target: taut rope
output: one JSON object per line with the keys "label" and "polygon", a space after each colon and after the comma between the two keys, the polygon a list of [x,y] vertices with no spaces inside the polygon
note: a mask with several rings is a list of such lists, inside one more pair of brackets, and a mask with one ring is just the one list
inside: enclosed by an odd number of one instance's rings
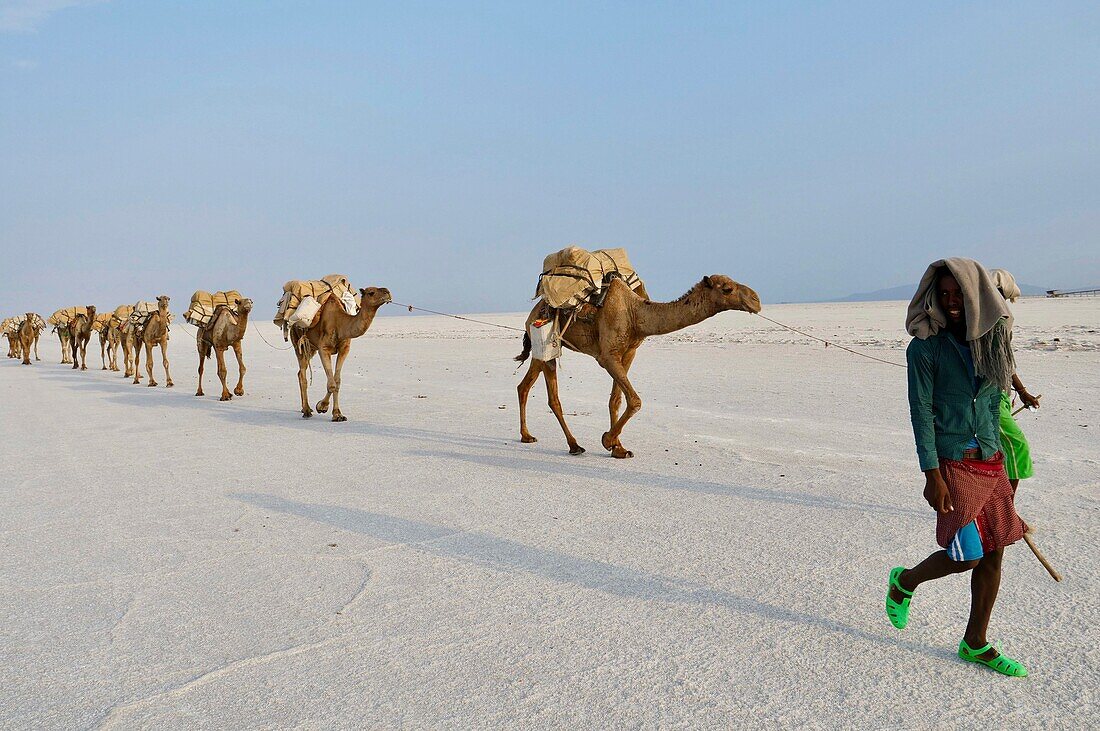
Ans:
{"label": "taut rope", "polygon": [[790,326],[758,313],[753,313],[757,316],[774,324],[801,335],[823,343],[828,347],[830,345],[855,355],[882,363],[898,367],[906,368],[906,365],[876,357],[847,347],[802,331]]}
{"label": "taut rope", "polygon": [[416,306],[391,301],[390,303],[398,306],[407,308],[411,312],[416,310],[433,314],[495,327],[520,332],[525,332],[523,329],[491,322],[483,321],[450,313],[440,312]]}

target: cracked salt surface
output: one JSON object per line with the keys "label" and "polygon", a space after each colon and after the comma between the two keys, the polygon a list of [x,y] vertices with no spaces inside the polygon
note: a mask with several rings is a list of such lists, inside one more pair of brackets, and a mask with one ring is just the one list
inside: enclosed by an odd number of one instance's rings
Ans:
{"label": "cracked salt surface", "polygon": [[[1024,681],[999,678],[953,658],[966,616],[967,581],[948,579],[921,590],[907,631],[894,632],[880,611],[886,570],[932,550],[933,518],[923,503],[907,415],[904,371],[821,346],[742,313],[730,313],[643,346],[631,374],[645,405],[623,434],[636,459],[614,462],[599,449],[610,382],[588,358],[564,355],[561,400],[587,455],[569,458],[559,428],[536,390],[528,415],[538,444],[517,443],[513,334],[437,318],[385,317],[353,345],[342,400],[349,423],[299,419],[292,354],[270,350],[253,333],[246,341],[248,395],[226,403],[194,397],[193,344],[183,336],[170,341],[177,388],[145,389],[108,372],[75,373],[57,364],[57,346],[43,343],[43,361],[31,369],[0,361],[3,479],[0,483],[0,728],[203,728],[794,727],[971,727],[975,706],[1004,726],[1096,727],[1100,680],[1095,429],[1081,427],[1100,407],[1100,301],[1026,300],[1015,307],[1020,374],[1044,407],[1019,417],[1037,458],[1037,476],[1021,486],[1018,506],[1067,580],[1054,585],[1022,545],[1010,548],[992,631],[1033,673]],[[889,359],[902,359],[904,303],[770,306],[773,318]],[[484,317],[521,325],[519,314]]]}

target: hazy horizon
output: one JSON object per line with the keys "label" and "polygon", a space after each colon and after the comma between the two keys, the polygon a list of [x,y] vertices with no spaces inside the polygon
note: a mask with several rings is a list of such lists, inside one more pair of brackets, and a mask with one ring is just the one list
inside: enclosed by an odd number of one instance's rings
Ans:
{"label": "hazy horizon", "polygon": [[528,307],[544,255],[566,246],[625,247],[656,300],[675,298],[706,274],[724,273],[755,288],[765,303],[827,300],[916,282],[931,259],[967,255],[1043,288],[1100,287],[1100,7],[1090,3],[885,5],[877,3],[763,4],[713,7],[693,4],[578,3],[378,4],[198,2],[166,5],[117,0],[1,0],[0,10],[0,131],[5,163],[0,170],[0,243],[9,277],[0,292],[0,315],[92,303],[104,309],[167,293],[180,313],[194,289],[239,289],[256,302],[257,319],[270,319],[284,281],[344,272],[356,286],[387,286],[400,301],[449,312],[517,312]]}

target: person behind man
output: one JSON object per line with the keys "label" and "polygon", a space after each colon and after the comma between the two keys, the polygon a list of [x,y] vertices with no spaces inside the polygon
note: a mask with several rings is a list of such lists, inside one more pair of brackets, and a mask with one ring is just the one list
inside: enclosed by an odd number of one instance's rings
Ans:
{"label": "person behind man", "polygon": [[907,626],[913,593],[924,582],[972,570],[970,618],[958,649],[959,657],[1011,676],[1027,676],[1024,665],[1000,653],[987,639],[988,624],[1000,585],[1003,548],[1021,539],[1027,528],[1015,511],[1013,490],[1004,471],[999,432],[1000,393],[1008,389],[1015,367],[1009,340],[1012,318],[1004,299],[996,289],[987,270],[971,259],[953,258],[934,262],[926,271],[908,310],[906,329],[914,338],[907,348],[909,404],[919,463],[925,477],[924,497],[937,514],[936,539],[941,548],[912,568],[897,566],[889,572],[886,606],[887,618],[900,630]]}
{"label": "person behind man", "polygon": [[[1005,469],[1013,490],[1016,490],[1021,479],[1033,477],[1033,467],[1028,443],[1021,429],[1012,414],[1012,402],[1008,392],[1002,390],[1000,402],[999,420],[1002,449],[1005,456]],[[1003,269],[991,269],[990,274],[994,284],[1006,301],[1013,302],[1022,294],[1020,289],[1011,273]],[[1024,386],[1017,373],[1012,375],[1012,388],[1016,391],[1024,407],[1037,409],[1040,405],[1038,398],[1030,394]]]}

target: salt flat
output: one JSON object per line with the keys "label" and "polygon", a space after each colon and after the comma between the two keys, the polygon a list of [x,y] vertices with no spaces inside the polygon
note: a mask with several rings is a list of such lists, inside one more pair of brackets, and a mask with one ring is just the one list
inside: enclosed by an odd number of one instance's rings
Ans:
{"label": "salt flat", "polygon": [[[924,503],[907,413],[904,370],[827,348],[744,313],[729,313],[643,346],[631,374],[645,405],[623,434],[636,459],[613,461],[600,447],[610,381],[587,357],[565,354],[561,398],[586,455],[571,458],[539,384],[534,391],[529,421],[539,444],[518,444],[514,333],[440,318],[383,317],[352,347],[341,399],[348,423],[299,418],[293,355],[271,349],[253,332],[246,337],[247,396],[220,404],[213,366],[207,369],[205,398],[194,398],[196,357],[188,326],[174,325],[170,350],[176,388],[133,386],[118,374],[60,366],[56,341],[45,338],[35,367],[0,361],[3,477],[0,481],[0,726],[8,728],[431,728],[1028,727],[1075,728],[1100,725],[1100,558],[1100,456],[1100,299],[1026,299],[1015,305],[1019,373],[1044,406],[1019,418],[1037,459],[1037,477],[1022,484],[1017,506],[1066,580],[1055,585],[1022,544],[1009,548],[991,633],[1032,671],[1028,679],[1007,679],[954,658],[968,610],[968,580],[957,576],[921,588],[908,630],[895,632],[881,610],[887,570],[922,558],[934,548],[934,516]],[[904,363],[904,302],[766,306],[763,314],[887,360]],[[322,396],[323,372],[317,366],[311,400]],[[259,323],[268,341],[283,344],[273,325]],[[485,317],[517,327],[521,314]]]}

